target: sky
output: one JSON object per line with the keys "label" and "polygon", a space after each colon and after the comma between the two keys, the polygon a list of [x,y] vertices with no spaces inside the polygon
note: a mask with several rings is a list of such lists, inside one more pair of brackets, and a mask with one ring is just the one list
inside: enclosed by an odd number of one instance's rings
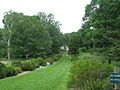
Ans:
{"label": "sky", "polygon": [[21,12],[25,14],[26,15],[35,15],[39,12],[44,12],[48,14],[50,13],[54,14],[55,18],[55,20],[59,21],[62,25],[61,27],[61,31],[64,33],[67,33],[74,32],[81,28],[82,22],[82,17],[84,16],[85,12],[85,6],[90,3],[91,0],[0,0],[0,27],[2,28],[3,26],[2,21],[4,14],[4,12],[11,10],[18,12]]}

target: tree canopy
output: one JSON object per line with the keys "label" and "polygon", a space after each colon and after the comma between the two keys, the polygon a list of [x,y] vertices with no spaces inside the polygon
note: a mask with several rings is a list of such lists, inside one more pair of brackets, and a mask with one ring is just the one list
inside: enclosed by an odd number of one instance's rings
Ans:
{"label": "tree canopy", "polygon": [[54,16],[53,14],[48,14],[48,15],[43,12],[40,12],[36,15],[30,16],[22,14],[24,13],[13,12],[15,11],[10,11],[5,13],[3,21],[4,25],[4,29],[0,29],[0,38],[1,46],[0,50],[2,50],[2,57],[7,57],[8,59],[13,58],[27,58],[25,59],[36,57],[41,57],[48,56],[54,54],[59,53],[60,49],[60,48],[62,44],[60,40],[63,35],[60,31],[60,26],[61,24],[57,21],[55,21]]}

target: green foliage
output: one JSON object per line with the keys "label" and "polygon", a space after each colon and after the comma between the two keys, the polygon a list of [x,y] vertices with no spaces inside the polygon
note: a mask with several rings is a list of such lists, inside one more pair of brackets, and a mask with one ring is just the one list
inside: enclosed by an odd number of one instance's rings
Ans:
{"label": "green foliage", "polygon": [[46,66],[48,61],[50,64],[53,64],[53,62],[57,61],[62,57],[62,53],[58,53],[60,54],[56,54],[51,57],[43,59],[41,58],[31,59],[22,61],[18,60],[20,61],[12,61],[11,65],[15,67],[18,67],[22,69],[22,71],[31,71],[39,67],[40,66]]}
{"label": "green foliage", "polygon": [[15,76],[16,75],[20,73],[22,73],[22,71],[21,67],[14,67],[15,72]]}
{"label": "green foliage", "polygon": [[81,42],[81,39],[78,33],[72,33],[71,36],[69,46],[69,54],[71,55],[75,55],[76,57],[79,53],[79,50]]}
{"label": "green foliage", "polygon": [[50,57],[45,60],[51,64],[55,63],[54,62],[54,60]]}
{"label": "green foliage", "polygon": [[35,69],[35,68],[32,62],[28,61],[25,61],[22,63],[22,67],[21,67],[23,71],[31,71]]}
{"label": "green foliage", "polygon": [[[83,19],[86,22],[83,25],[84,32],[85,31],[87,31],[87,33],[92,32],[92,33],[89,39],[92,43],[92,47],[95,48],[103,48],[107,49],[111,47],[111,50],[114,46],[115,45],[113,44],[118,42],[120,38],[119,31],[120,26],[119,25],[120,21],[119,23],[120,15],[119,17],[120,12],[119,8],[120,2],[119,0],[92,0],[90,4],[86,6],[85,15]],[[108,51],[111,52],[111,51],[112,50]],[[116,58],[115,55],[114,58]]]}
{"label": "green foliage", "polygon": [[13,61],[12,60],[11,65],[17,67],[21,67],[22,63],[22,61]]}
{"label": "green foliage", "polygon": [[111,64],[111,61],[120,61],[120,41],[116,43],[113,43],[115,44],[111,46],[107,52],[107,58]]}
{"label": "green foliage", "polygon": [[10,10],[10,11],[5,13],[3,21],[5,27],[3,28],[5,29],[0,29],[0,43],[1,41],[0,50],[0,58],[6,58],[6,57],[10,59],[10,58],[17,59],[27,59],[41,57],[49,56],[53,54],[59,53],[60,49],[60,47],[62,44],[61,39],[63,35],[60,31],[60,23],[54,19],[54,15],[50,14],[47,15],[47,14],[40,12],[37,15],[31,16],[24,15],[23,13],[18,13]]}
{"label": "green foliage", "polygon": [[9,65],[5,65],[1,63],[0,64],[0,79],[7,77],[14,76],[22,72],[22,69],[21,68]]}
{"label": "green foliage", "polygon": [[51,14],[46,15],[45,13],[41,12],[39,12],[37,16],[38,16],[38,18],[44,23],[42,23],[45,27],[44,26],[45,30],[49,31],[48,32],[52,42],[51,49],[52,54],[56,54],[59,53],[60,47],[62,44],[61,39],[62,41],[62,36],[63,36],[61,32],[60,31],[60,26],[61,24],[57,21],[54,20],[54,16],[55,15]]}
{"label": "green foliage", "polygon": [[71,55],[71,61],[75,61],[79,59],[78,56]]}
{"label": "green foliage", "polygon": [[[106,64],[108,63],[103,63],[99,60],[95,60],[91,58],[86,58],[88,59],[80,59],[76,61],[75,60],[71,68],[71,69],[70,73],[71,72],[70,78],[71,78],[69,85],[70,88],[76,88],[76,90],[82,90],[80,89],[86,90],[112,90],[112,88],[111,84],[108,79],[108,78],[110,74],[113,70],[113,66],[111,65]],[[109,86],[109,89],[108,88]]]}
{"label": "green foliage", "polygon": [[0,79],[3,78],[7,77],[6,76],[5,65],[1,63],[0,64]]}
{"label": "green foliage", "polygon": [[37,60],[39,64],[39,66],[46,66],[46,60],[41,58],[37,58]]}
{"label": "green foliage", "polygon": [[16,70],[13,66],[6,66],[5,72],[6,70],[6,76],[8,77],[17,75],[17,71],[16,73],[17,68]]}
{"label": "green foliage", "polygon": [[3,79],[5,80],[0,80],[0,89],[3,90],[12,90],[16,89],[17,90],[17,89],[24,90],[68,90],[67,84],[68,80],[69,69],[70,69],[71,64],[70,60],[70,56],[69,56],[65,54],[64,54],[62,58],[56,63],[46,68],[38,70],[36,70],[33,72],[25,74],[20,76],[16,76],[11,78]]}
{"label": "green foliage", "polygon": [[7,77],[14,76],[22,72],[23,71],[31,71],[37,68],[39,68],[39,66],[46,66],[48,61],[51,65],[52,64],[56,61],[57,61],[61,58],[63,53],[58,53],[60,54],[56,54],[51,57],[43,59],[41,58],[32,59],[28,60],[23,60],[25,61],[21,60],[23,61],[19,60],[13,61],[8,65],[9,64],[5,65],[1,63],[0,64],[0,79],[3,78]]}
{"label": "green foliage", "polygon": [[91,3],[86,6],[85,11],[85,16],[83,18],[84,23],[83,23],[82,27],[79,31],[75,33],[71,33],[70,37],[69,46],[69,54],[73,54],[75,55],[81,52],[87,51],[88,52],[96,53],[96,52],[101,54],[101,53],[108,57],[109,62],[113,61],[111,60],[120,60],[119,56],[119,50],[120,42],[119,44],[120,38],[120,19],[120,12],[119,8],[120,4],[120,0],[91,0]]}
{"label": "green foliage", "polygon": [[30,59],[32,60],[19,61],[14,61],[10,64],[13,66],[18,67],[22,69],[22,71],[30,71],[34,70],[34,69],[39,67],[39,61],[36,59]]}
{"label": "green foliage", "polygon": [[96,81],[90,80],[87,81],[84,86],[84,90],[113,90],[113,89],[112,86],[113,88],[111,81],[110,83],[109,79],[101,80],[97,79]]}
{"label": "green foliage", "polygon": [[59,53],[52,56],[53,61],[57,61],[62,57],[62,53]]}

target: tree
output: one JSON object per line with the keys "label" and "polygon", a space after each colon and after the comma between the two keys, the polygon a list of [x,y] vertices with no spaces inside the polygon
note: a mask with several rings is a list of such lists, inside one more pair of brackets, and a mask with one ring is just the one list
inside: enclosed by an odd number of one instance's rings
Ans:
{"label": "tree", "polygon": [[[13,24],[16,24],[16,22],[18,19],[18,13],[11,11],[7,12],[6,11],[3,21],[5,29],[3,29],[2,33],[3,31],[3,36],[5,41],[7,45],[7,57],[9,61],[11,57],[11,38],[14,31]],[[21,14],[22,16],[22,13]]]}
{"label": "tree", "polygon": [[79,49],[81,44],[81,40],[79,39],[81,39],[79,33],[73,32],[70,37],[69,48],[69,54],[72,55],[77,56],[79,53]]}
{"label": "tree", "polygon": [[58,53],[60,50],[60,46],[62,45],[61,41],[61,37],[62,33],[60,31],[60,24],[59,22],[54,20],[54,15],[52,14],[46,14],[41,12],[36,15],[32,16],[24,15],[23,13],[19,13],[11,11],[8,12],[6,12],[3,21],[4,25],[4,29],[1,30],[2,33],[0,33],[0,40],[2,43],[2,38],[5,42],[6,46],[6,48],[3,48],[7,50],[7,57],[10,61],[11,58],[18,58],[18,59],[23,58],[30,59],[28,58],[45,57],[54,54]]}
{"label": "tree", "polygon": [[95,47],[106,48],[106,49],[109,48],[108,50],[114,46],[115,46],[114,43],[118,42],[120,39],[120,34],[119,36],[120,30],[119,32],[120,25],[119,27],[120,21],[119,23],[120,19],[120,12],[119,8],[120,2],[119,0],[92,0],[90,4],[86,6],[86,11],[85,15],[83,19],[85,23],[84,22],[84,27],[88,27],[86,28],[90,29],[90,27],[93,27],[95,31],[94,35],[95,37],[94,41],[96,41]]}
{"label": "tree", "polygon": [[[120,12],[119,7],[120,1],[118,0],[92,0],[91,4],[87,5],[86,8],[86,13],[84,19],[85,22],[89,23],[89,27],[87,28],[94,27],[94,29],[95,29],[97,33],[95,34],[97,34],[96,37],[97,39],[102,41],[103,43],[104,41],[104,45],[102,44],[103,46],[106,45],[106,47],[107,47],[113,43],[114,42],[110,42],[114,40],[111,39],[119,39],[119,34],[116,32],[119,32],[119,28],[120,28],[118,24],[119,22],[120,24],[119,19],[119,14]],[[102,38],[99,38],[100,36]],[[99,37],[98,36],[99,34]]]}
{"label": "tree", "polygon": [[61,24],[57,21],[54,20],[54,16],[55,15],[51,14],[46,15],[45,13],[41,12],[39,12],[37,16],[38,16],[40,21],[43,21],[44,28],[47,30],[50,36],[52,43],[51,49],[53,54],[55,54],[59,52],[60,51],[60,47],[62,43],[61,42],[61,37],[60,26]]}
{"label": "tree", "polygon": [[[15,31],[13,39],[14,39],[12,43],[13,51],[13,55],[17,58],[26,58],[26,59],[34,57],[39,57],[44,56],[51,52],[51,50],[50,50],[52,42],[51,41],[48,33],[45,29],[42,23],[43,22],[40,22],[38,18],[36,17],[38,16],[26,16],[24,15],[19,22],[16,23],[18,23],[15,29]],[[17,36],[17,40],[16,38]]]}
{"label": "tree", "polygon": [[4,58],[6,53],[5,54],[6,50],[5,51],[6,48],[6,44],[5,40],[3,36],[4,36],[3,31],[2,27],[1,29],[0,27],[0,57],[3,58]]}

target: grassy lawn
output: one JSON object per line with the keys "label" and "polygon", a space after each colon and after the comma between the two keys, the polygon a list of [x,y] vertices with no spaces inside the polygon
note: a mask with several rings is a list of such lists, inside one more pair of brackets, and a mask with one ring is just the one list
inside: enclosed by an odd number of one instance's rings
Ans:
{"label": "grassy lawn", "polygon": [[69,89],[67,87],[68,78],[69,80],[68,76],[71,63],[70,61],[70,57],[66,55],[64,55],[57,63],[42,69],[33,71],[34,72],[29,73],[19,76],[12,77],[1,80],[0,81],[0,90],[65,90]]}

